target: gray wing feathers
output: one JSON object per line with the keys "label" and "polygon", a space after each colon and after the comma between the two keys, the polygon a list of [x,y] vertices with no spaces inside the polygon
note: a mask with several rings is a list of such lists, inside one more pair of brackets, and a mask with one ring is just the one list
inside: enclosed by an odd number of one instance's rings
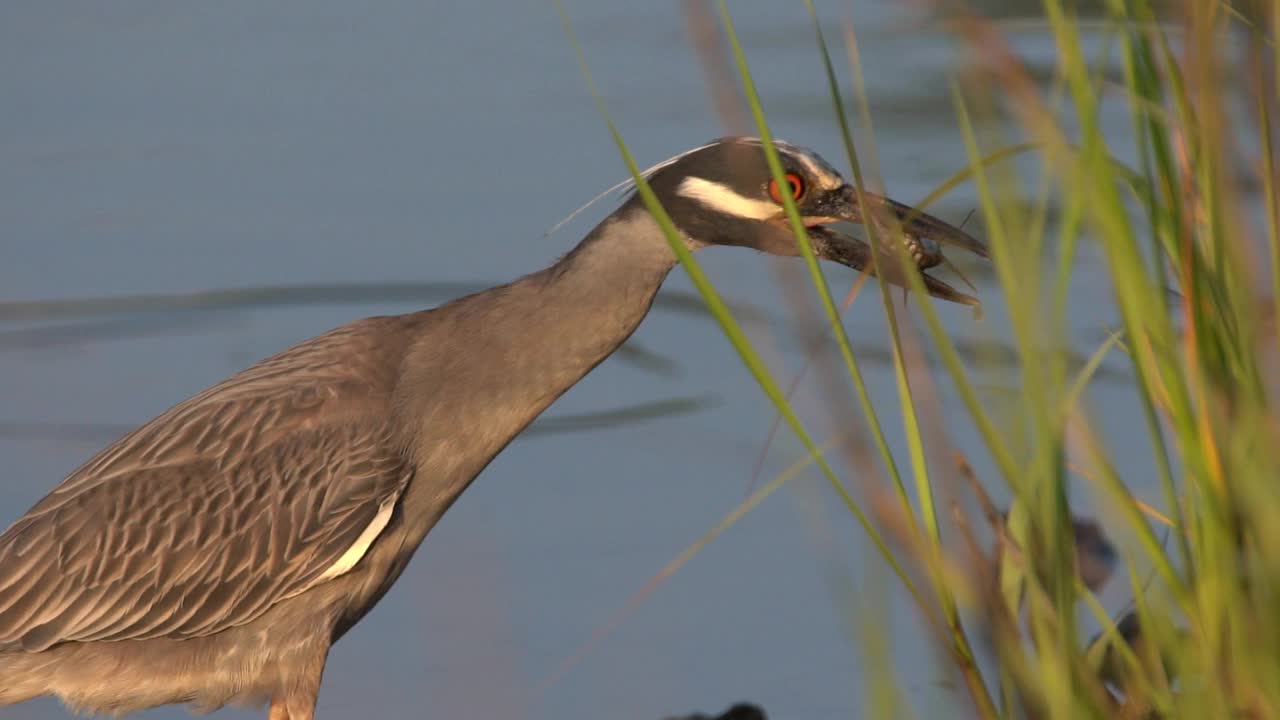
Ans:
{"label": "gray wing feathers", "polygon": [[[386,500],[398,497],[408,479],[402,460],[384,451],[352,447],[351,433],[317,432],[295,437],[247,462],[218,470],[205,463],[142,472],[83,492],[51,512],[21,521],[5,537],[0,552],[0,647],[15,644],[33,651],[59,642],[201,636],[248,622],[279,600],[309,589],[356,541]],[[208,477],[223,480],[209,493]]]}
{"label": "gray wing feathers", "polygon": [[359,366],[371,353],[353,352],[351,337],[343,341],[344,357],[316,353],[338,332],[323,336],[262,364],[178,406],[99,454],[0,536],[0,649],[40,650],[62,642],[204,636],[253,620],[278,602],[315,585],[403,491],[411,475],[386,422],[391,383],[377,368]]}

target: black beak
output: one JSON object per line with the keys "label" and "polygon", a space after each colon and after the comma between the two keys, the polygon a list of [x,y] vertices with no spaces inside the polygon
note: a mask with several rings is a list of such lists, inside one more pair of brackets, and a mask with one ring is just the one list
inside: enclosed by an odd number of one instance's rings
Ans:
{"label": "black beak", "polygon": [[[917,243],[927,257],[921,257],[917,270],[931,296],[953,302],[975,306],[980,304],[977,298],[958,291],[950,285],[923,271],[944,261],[939,247],[948,246],[963,248],[983,258],[989,258],[986,246],[962,230],[938,218],[886,197],[864,191],[865,206],[859,202],[855,190],[847,185],[832,193],[815,215],[863,225],[874,225],[879,241],[874,249],[871,244],[844,234],[824,225],[809,226],[810,238],[819,257],[874,275],[876,264],[872,253],[879,255],[879,268],[884,280],[902,287],[908,287],[899,259],[891,247],[882,244],[897,239]],[[895,226],[901,226],[901,234]]]}
{"label": "black beak", "polygon": [[907,234],[932,240],[946,246],[960,247],[985,259],[989,257],[986,245],[959,228],[936,217],[886,197],[867,192],[862,193],[867,207],[861,207],[855,189],[846,185],[838,191],[838,204],[843,213],[835,216],[850,222],[865,225],[873,221],[877,228],[888,230],[894,222],[899,223]]}

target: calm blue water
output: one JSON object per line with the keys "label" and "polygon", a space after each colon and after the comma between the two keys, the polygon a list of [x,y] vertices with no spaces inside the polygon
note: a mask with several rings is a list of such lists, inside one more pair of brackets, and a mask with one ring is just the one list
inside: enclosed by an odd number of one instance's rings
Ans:
{"label": "calm blue water", "polygon": [[[9,2],[0,6],[0,302],[314,283],[499,282],[541,267],[571,246],[601,212],[547,239],[542,231],[626,173],[595,110],[551,3],[338,2],[328,1],[182,3]],[[845,628],[850,609],[831,589],[845,578],[864,588],[887,580],[865,557],[863,539],[814,473],[750,514],[663,586],[591,653],[547,689],[539,685],[659,569],[740,501],[773,414],[717,327],[701,317],[659,311],[642,326],[636,341],[679,362],[678,376],[663,377],[613,359],[564,398],[551,414],[587,412],[680,396],[714,395],[719,403],[697,413],[610,430],[521,440],[499,458],[438,526],[395,591],[332,654],[321,704],[321,718],[654,718],[751,699],[780,719],[856,717],[861,706],[859,648]],[[136,424],[264,355],[359,316],[415,309],[415,303],[331,304],[168,316],[163,324],[0,348],[0,423]],[[721,134],[678,4],[577,0],[568,4],[601,87],[637,157],[649,163]],[[965,162],[947,88],[957,57],[954,44],[890,2],[827,3],[829,39],[838,46],[841,19],[857,19],[886,185],[903,202],[920,199]],[[756,0],[732,4],[776,133],[844,163],[803,5]],[[7,524],[107,441],[37,433],[0,435],[0,525]],[[801,366],[776,274],[787,265],[745,251],[719,250],[699,257],[723,293],[767,311],[776,321],[749,327],[785,379]],[[952,703],[906,604],[898,601],[891,626],[913,698],[927,711]],[[1146,451],[1128,438],[1139,417],[1125,384],[1114,380],[1093,400],[1126,468],[1141,475]],[[1075,322],[1084,353],[1113,316],[1099,279],[1080,272]],[[870,294],[848,314],[848,331],[868,358],[888,351],[881,314]],[[991,320],[978,325],[964,308],[941,311],[962,340],[997,338],[1001,311],[989,279],[981,284]],[[899,451],[893,376],[870,359],[866,376]],[[31,720],[67,717],[49,700],[0,711],[0,717]],[[945,392],[946,415],[960,447],[977,447],[958,403]],[[831,430],[808,382],[799,404],[821,438]],[[934,209],[956,222],[975,204],[967,186]],[[782,435],[770,457],[768,477],[798,456],[797,444]],[[1028,57],[1044,63],[1053,49],[1034,31],[1016,37]],[[1017,380],[993,371],[983,381],[997,390]],[[853,276],[834,268],[828,276],[842,293]],[[147,714],[153,720],[186,716],[182,709]],[[227,709],[218,718],[250,718],[258,714]],[[690,289],[678,271],[667,290]]]}

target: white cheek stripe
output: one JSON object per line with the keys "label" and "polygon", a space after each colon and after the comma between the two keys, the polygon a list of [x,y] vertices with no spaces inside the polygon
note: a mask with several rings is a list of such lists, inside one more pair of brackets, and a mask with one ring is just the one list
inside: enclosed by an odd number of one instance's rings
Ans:
{"label": "white cheek stripe", "polygon": [[690,177],[683,180],[677,190],[678,194],[692,199],[715,211],[734,216],[755,220],[764,220],[780,216],[781,210],[777,204],[767,201],[744,197],[725,185],[697,177]]}

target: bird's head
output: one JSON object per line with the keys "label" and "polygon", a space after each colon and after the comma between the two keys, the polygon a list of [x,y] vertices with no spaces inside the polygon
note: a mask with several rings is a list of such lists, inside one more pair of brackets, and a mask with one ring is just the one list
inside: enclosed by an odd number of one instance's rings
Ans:
{"label": "bird's head", "polygon": [[[939,245],[955,245],[986,257],[985,246],[957,227],[890,199],[864,192],[865,207],[852,186],[828,163],[813,151],[780,141],[774,142],[787,182],[778,184],[769,170],[760,139],[729,136],[681,154],[646,171],[649,184],[681,232],[695,244],[745,246],[779,256],[797,256],[800,250],[785,212],[783,195],[790,195],[798,209],[817,256],[861,271],[874,272],[873,252],[879,252],[881,271],[887,281],[906,287],[898,259],[885,247],[875,248],[830,226],[840,222],[883,225],[890,218],[902,224],[905,240],[920,257],[919,270],[931,295],[956,302],[976,305],[978,301],[922,271],[942,261]],[[887,226],[880,235],[890,237]],[[636,196],[630,202],[641,203]]]}

